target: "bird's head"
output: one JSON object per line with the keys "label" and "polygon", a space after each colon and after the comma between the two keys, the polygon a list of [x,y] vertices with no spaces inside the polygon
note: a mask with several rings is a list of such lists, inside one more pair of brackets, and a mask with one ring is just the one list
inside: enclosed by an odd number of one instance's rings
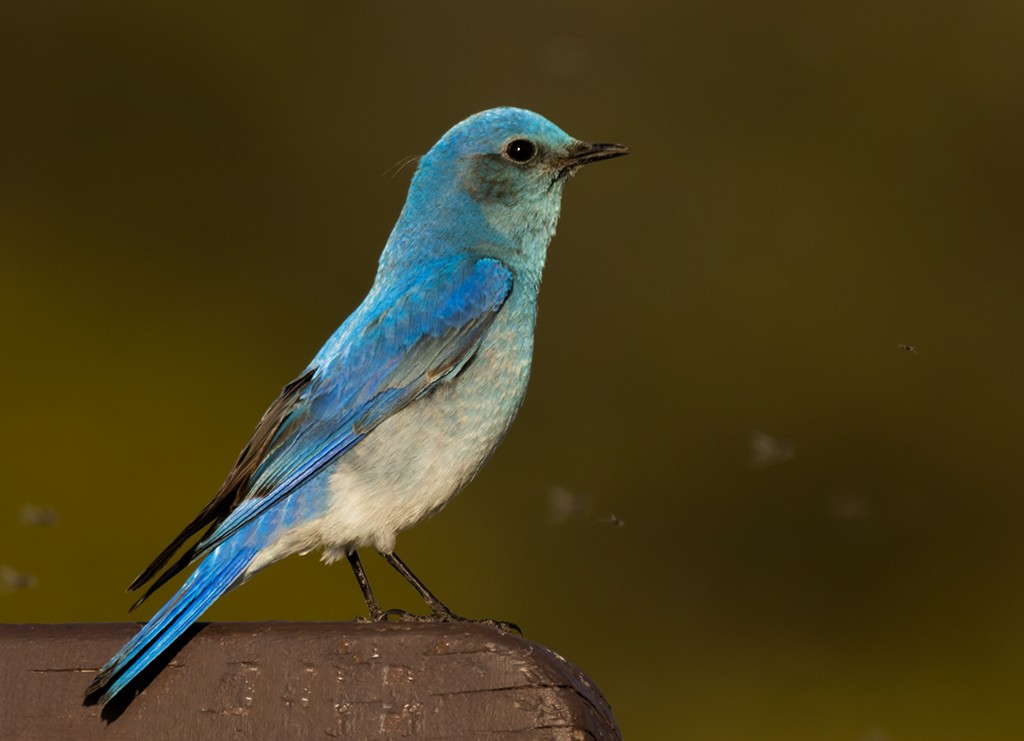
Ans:
{"label": "bird's head", "polygon": [[563,184],[581,165],[626,154],[629,149],[619,144],[595,144],[575,139],[540,115],[523,109],[504,107],[484,111],[466,119],[449,130],[421,160],[410,191],[407,207],[416,211],[421,220],[427,212],[449,224],[463,228],[474,219],[480,219],[513,246],[529,249],[534,242],[542,252],[553,233],[558,217]]}

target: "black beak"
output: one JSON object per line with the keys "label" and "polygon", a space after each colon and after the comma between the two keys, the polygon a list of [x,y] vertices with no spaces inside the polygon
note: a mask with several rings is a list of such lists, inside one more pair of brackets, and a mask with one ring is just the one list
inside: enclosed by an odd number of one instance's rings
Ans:
{"label": "black beak", "polygon": [[574,168],[587,164],[628,154],[629,150],[627,146],[611,143],[593,143],[577,141],[568,148],[564,163],[563,168]]}

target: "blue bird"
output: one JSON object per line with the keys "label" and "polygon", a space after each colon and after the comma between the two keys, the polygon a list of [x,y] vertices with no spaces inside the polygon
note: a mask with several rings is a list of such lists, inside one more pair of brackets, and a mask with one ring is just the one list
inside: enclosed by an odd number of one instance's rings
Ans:
{"label": "blue bird", "polygon": [[327,564],[345,557],[350,562],[373,621],[404,612],[380,609],[356,553],[358,548],[373,547],[416,588],[437,621],[462,620],[437,599],[393,552],[397,533],[437,511],[473,477],[504,437],[523,400],[530,371],[539,287],[548,244],[554,233],[565,183],[581,165],[626,154],[626,146],[578,141],[536,113],[516,108],[498,108],[479,113],[452,127],[419,162],[405,205],[381,255],[377,275],[366,298],[268,409],[216,496],[132,584],[130,591],[152,582],[134,608],[177,573],[198,560],[200,564],[168,602],[99,672],[86,691],[87,703],[107,703],[180,636],[218,597],[285,556],[320,549]]}

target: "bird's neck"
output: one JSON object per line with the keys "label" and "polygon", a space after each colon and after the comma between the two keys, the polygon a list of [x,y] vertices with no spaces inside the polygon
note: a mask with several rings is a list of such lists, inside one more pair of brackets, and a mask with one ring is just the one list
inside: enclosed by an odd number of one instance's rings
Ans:
{"label": "bird's neck", "polygon": [[543,208],[520,208],[496,204],[480,204],[459,187],[446,192],[433,192],[431,198],[420,198],[415,189],[411,192],[381,257],[380,270],[386,272],[402,269],[419,262],[463,255],[493,257],[508,265],[520,279],[538,287],[546,257],[547,247],[555,231],[559,214],[559,200],[555,199]]}

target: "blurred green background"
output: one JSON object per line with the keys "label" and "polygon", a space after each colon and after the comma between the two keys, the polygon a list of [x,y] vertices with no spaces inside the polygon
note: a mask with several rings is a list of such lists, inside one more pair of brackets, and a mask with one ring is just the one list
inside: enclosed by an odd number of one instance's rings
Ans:
{"label": "blurred green background", "polygon": [[[125,621],[126,585],[212,496],[265,408],[366,292],[412,173],[394,164],[425,151],[451,124],[480,109],[508,103],[537,110],[577,137],[630,144],[632,156],[586,170],[568,186],[560,229],[548,256],[531,391],[506,443],[477,480],[440,515],[399,537],[398,552],[459,613],[508,619],[584,668],[607,694],[627,739],[1024,739],[1024,475],[1021,470],[1024,285],[1024,5],[1018,0],[931,2],[467,3],[81,3],[68,1],[0,5],[0,329],[3,405],[0,531],[0,621]],[[285,560],[216,604],[207,620],[348,620],[364,609],[347,565],[326,568],[310,557]],[[367,569],[386,605],[420,609],[418,598],[379,558],[366,555]]]}

